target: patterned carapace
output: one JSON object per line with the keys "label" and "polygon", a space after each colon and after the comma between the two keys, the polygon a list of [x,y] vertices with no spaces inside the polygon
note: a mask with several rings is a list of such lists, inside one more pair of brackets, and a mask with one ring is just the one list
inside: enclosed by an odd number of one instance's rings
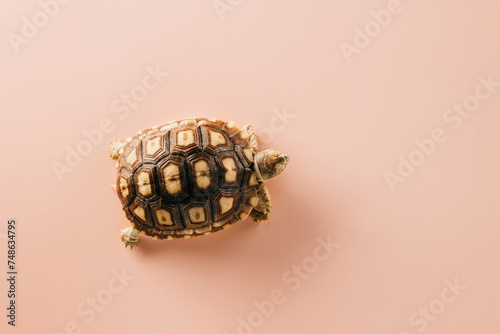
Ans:
{"label": "patterned carapace", "polygon": [[239,128],[233,123],[208,118],[191,118],[142,131],[127,140],[117,164],[118,172],[116,191],[123,205],[124,214],[132,222],[136,229],[144,231],[147,235],[169,239],[208,234],[232,225],[238,220],[246,218],[258,201],[256,187],[257,183],[255,174],[252,168],[254,155],[250,146],[247,131]]}

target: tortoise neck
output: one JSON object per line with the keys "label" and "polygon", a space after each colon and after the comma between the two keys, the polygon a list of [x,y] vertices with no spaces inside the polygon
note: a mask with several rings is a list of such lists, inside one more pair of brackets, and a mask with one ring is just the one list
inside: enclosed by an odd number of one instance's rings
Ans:
{"label": "tortoise neck", "polygon": [[261,183],[265,181],[261,174],[260,170],[258,164],[259,166],[257,159],[257,155],[255,155],[254,158],[253,169],[255,173],[256,177],[256,180]]}

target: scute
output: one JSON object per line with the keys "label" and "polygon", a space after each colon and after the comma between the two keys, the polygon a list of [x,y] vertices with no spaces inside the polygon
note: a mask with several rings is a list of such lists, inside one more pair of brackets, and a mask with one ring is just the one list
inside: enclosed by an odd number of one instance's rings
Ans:
{"label": "scute", "polygon": [[142,140],[143,154],[143,161],[147,163],[156,163],[169,154],[169,143],[168,136],[164,133],[158,133],[158,129],[151,135],[147,136]]}
{"label": "scute", "polygon": [[144,164],[134,172],[134,179],[135,191],[137,195],[143,199],[150,201],[153,201],[158,198],[158,186],[156,180],[156,168],[151,164]]}
{"label": "scute", "polygon": [[170,152],[173,154],[177,154],[187,156],[193,153],[198,152],[202,150],[201,134],[199,128],[194,125],[184,125],[176,128],[170,131]]}
{"label": "scute", "polygon": [[253,164],[254,160],[253,156],[252,149],[248,147],[238,146],[237,146],[235,150],[244,166],[245,167],[249,167]]}
{"label": "scute", "polygon": [[167,232],[168,231],[173,231],[184,228],[183,227],[181,220],[179,211],[176,205],[169,204],[169,203],[163,200],[159,200],[151,205],[152,214],[156,229]]}
{"label": "scute", "polygon": [[255,175],[251,168],[253,161],[253,155],[249,143],[249,135],[246,129],[240,129],[232,122],[227,122],[212,118],[189,118],[154,127],[140,132],[134,137],[128,140],[118,161],[119,170],[116,187],[125,214],[135,227],[148,235],[160,238],[186,238],[198,235],[208,234],[227,228],[239,220],[246,218],[255,205],[257,196]]}
{"label": "scute", "polygon": [[257,192],[255,187],[251,188],[246,192],[242,194],[240,203],[238,207],[235,211],[235,215],[240,219],[244,219],[249,215],[252,210],[254,206],[254,205],[250,204],[252,203],[254,198],[257,197]]}
{"label": "scute", "polygon": [[225,152],[218,154],[215,158],[217,164],[218,172],[218,180],[220,187],[224,188],[233,187],[240,187],[242,183],[245,168],[244,170],[242,163],[234,153],[234,151],[229,152]]}
{"label": "scute", "polygon": [[135,196],[135,190],[133,180],[133,175],[128,169],[122,168],[118,174],[116,185],[117,194],[120,199],[122,203],[126,204],[131,202],[131,201]]}
{"label": "scute", "polygon": [[120,159],[119,163],[124,167],[128,169],[133,172],[136,169],[142,164],[143,157],[142,154],[142,147],[141,140],[135,138],[132,142],[125,146],[124,151]]}
{"label": "scute", "polygon": [[239,203],[240,191],[238,188],[226,189],[220,188],[212,198],[212,207],[214,207],[214,215],[215,221],[219,221],[231,216],[234,212]]}
{"label": "scute", "polygon": [[180,156],[170,155],[159,163],[157,168],[158,172],[159,186],[161,196],[166,200],[174,202],[179,202],[189,197],[188,186],[188,178],[185,165],[185,159]]}
{"label": "scute", "polygon": [[189,182],[191,186],[192,195],[195,197],[200,196],[209,196],[216,190],[217,184],[217,167],[213,157],[207,153],[203,152],[194,154],[186,158],[186,163],[189,176]]}
{"label": "scute", "polygon": [[184,224],[186,228],[199,228],[211,224],[212,220],[211,218],[212,216],[211,208],[208,201],[191,201],[181,206],[184,220]]}
{"label": "scute", "polygon": [[143,224],[151,227],[154,225],[153,224],[151,220],[150,214],[147,202],[144,201],[137,197],[136,197],[132,203],[129,208],[131,214],[134,218],[134,221],[140,224]]}
{"label": "scute", "polygon": [[200,127],[203,139],[203,150],[213,155],[215,155],[220,152],[227,151],[232,151],[234,146],[228,134],[218,127],[208,124],[199,125]]}

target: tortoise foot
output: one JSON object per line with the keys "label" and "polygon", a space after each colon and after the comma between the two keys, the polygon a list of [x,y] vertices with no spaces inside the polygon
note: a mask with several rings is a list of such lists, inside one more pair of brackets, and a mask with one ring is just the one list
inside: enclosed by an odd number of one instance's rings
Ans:
{"label": "tortoise foot", "polygon": [[141,232],[133,227],[129,227],[121,231],[120,237],[122,241],[125,245],[125,247],[130,246],[132,251],[133,247],[134,247],[138,245],[140,237]]}

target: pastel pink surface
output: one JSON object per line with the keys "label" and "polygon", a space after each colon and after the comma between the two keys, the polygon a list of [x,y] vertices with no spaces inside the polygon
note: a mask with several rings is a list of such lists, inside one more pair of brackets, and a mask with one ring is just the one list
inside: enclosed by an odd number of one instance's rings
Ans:
{"label": "pastel pink surface", "polygon": [[[450,121],[447,110],[473,96],[482,76],[500,83],[499,3],[461,1],[401,1],[398,11],[360,47],[355,46],[356,28],[375,23],[374,14],[395,4],[389,1],[198,1],[90,1],[66,3],[15,52],[8,34],[22,34],[23,17],[31,18],[42,9],[36,1],[5,2],[0,11],[2,112],[0,198],[2,278],[6,271],[7,241],[5,234],[7,218],[16,218],[18,223],[18,315],[16,328],[6,325],[7,281],[0,280],[1,333],[239,333],[251,333],[455,333],[498,333],[500,236],[500,131],[500,86],[481,87],[481,93],[490,92],[468,116]],[[220,233],[188,240],[158,241],[145,237],[132,253],[119,241],[119,231],[127,226],[119,201],[109,185],[115,182],[116,170],[106,151],[113,138],[126,138],[145,128],[191,116],[212,116],[254,126],[261,138],[261,148],[276,148],[290,155],[291,161],[282,176],[268,183],[274,207],[269,225],[259,225],[247,219]],[[410,172],[391,188],[386,172],[397,173],[401,157],[408,159],[437,127],[446,138]],[[110,129],[60,181],[53,168],[54,161],[66,165],[67,147],[74,150],[86,140],[83,132],[98,128],[103,119]],[[150,90],[126,112],[121,98],[143,84],[146,74],[157,69],[166,74],[149,83]],[[344,43],[358,50],[346,57]],[[319,248],[327,239],[336,244],[329,249]]]}

